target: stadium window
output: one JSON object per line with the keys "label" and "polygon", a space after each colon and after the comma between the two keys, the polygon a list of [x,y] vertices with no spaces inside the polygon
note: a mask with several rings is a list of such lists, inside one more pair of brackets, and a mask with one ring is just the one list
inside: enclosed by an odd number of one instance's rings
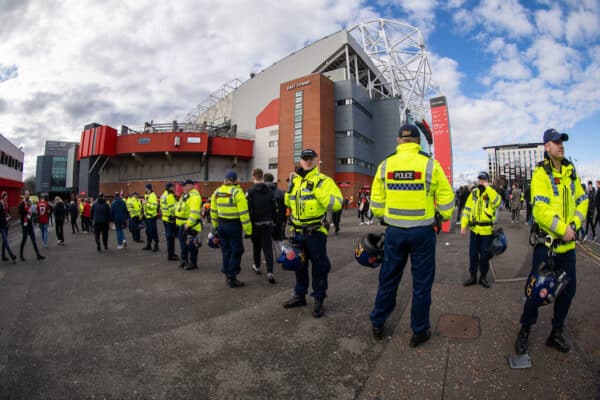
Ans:
{"label": "stadium window", "polygon": [[268,165],[268,169],[277,169],[278,165],[277,163],[269,163]]}

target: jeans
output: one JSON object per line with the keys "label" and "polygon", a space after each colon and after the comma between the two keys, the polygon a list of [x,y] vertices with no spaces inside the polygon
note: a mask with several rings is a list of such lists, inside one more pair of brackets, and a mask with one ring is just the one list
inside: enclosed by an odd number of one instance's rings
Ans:
{"label": "jeans", "polygon": [[481,275],[483,276],[487,274],[489,270],[489,264],[490,254],[489,250],[492,242],[492,235],[480,235],[476,234],[471,231],[470,234],[469,253],[470,257],[470,263],[469,272],[471,275],[475,275],[479,269]]}
{"label": "jeans", "polygon": [[22,239],[20,247],[20,255],[22,259],[23,257],[23,252],[27,239],[27,237],[30,237],[35,251],[38,256],[40,256],[40,252],[37,246],[34,230],[33,225],[30,221],[26,225],[22,226]]}
{"label": "jeans", "polygon": [[122,245],[125,240],[125,234],[123,230],[123,222],[115,222],[115,229],[116,237],[118,245]]}
{"label": "jeans", "polygon": [[41,232],[42,242],[44,246],[47,246],[48,240],[48,224],[41,224],[40,222],[39,227]]}
{"label": "jeans", "polygon": [[[575,250],[571,250],[563,254],[557,254],[554,259],[554,265],[559,266],[566,272],[567,276],[568,282],[564,289],[554,302],[554,316],[552,320],[552,329],[561,329],[567,316],[571,303],[576,291],[576,254]],[[525,303],[520,322],[523,326],[529,326],[537,322],[538,312],[538,305],[528,300]],[[548,249],[543,245],[539,245],[534,248],[530,277],[537,269],[542,261],[548,259]]]}
{"label": "jeans", "polygon": [[8,240],[8,225],[7,227],[0,229],[0,232],[2,236],[2,258],[6,258],[5,252],[7,251],[9,255],[11,258],[15,258],[14,254],[13,253],[10,248]]}
{"label": "jeans", "polygon": [[373,326],[382,327],[385,322],[396,306],[396,296],[400,281],[409,256],[411,260],[411,269],[413,280],[413,289],[411,313],[411,328],[414,333],[418,334],[430,329],[429,317],[431,301],[431,290],[435,275],[436,264],[435,259],[435,247],[436,239],[434,231],[431,226],[412,228],[405,228],[387,227],[384,245],[384,259],[379,275],[379,284],[374,308],[370,316]]}

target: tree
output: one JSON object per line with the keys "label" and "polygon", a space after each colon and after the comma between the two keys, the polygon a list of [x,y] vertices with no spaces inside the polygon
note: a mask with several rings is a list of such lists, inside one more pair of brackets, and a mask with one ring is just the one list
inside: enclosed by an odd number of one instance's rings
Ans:
{"label": "tree", "polygon": [[31,193],[35,193],[35,176],[30,176],[24,180],[25,188],[25,190],[29,191]]}

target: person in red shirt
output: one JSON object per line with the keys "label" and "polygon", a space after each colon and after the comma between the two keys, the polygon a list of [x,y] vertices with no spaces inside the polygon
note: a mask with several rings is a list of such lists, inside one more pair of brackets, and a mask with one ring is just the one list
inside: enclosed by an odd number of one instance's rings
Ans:
{"label": "person in red shirt", "polygon": [[25,246],[28,236],[30,237],[35,251],[37,255],[37,259],[42,260],[46,258],[42,255],[41,255],[38,249],[34,232],[32,219],[33,215],[33,206],[31,201],[29,198],[29,192],[25,191],[23,199],[19,206],[20,222],[21,222],[22,230],[23,235],[20,247],[20,258],[22,261],[26,261],[23,255],[24,246]]}
{"label": "person in red shirt", "polygon": [[82,217],[83,231],[89,233],[91,228],[91,210],[92,206],[91,203],[91,199],[87,198],[89,199],[86,199],[83,208]]}
{"label": "person in red shirt", "polygon": [[38,202],[37,206],[38,222],[40,228],[42,239],[42,241],[44,248],[47,248],[48,238],[48,229],[50,209],[47,196],[45,196]]}

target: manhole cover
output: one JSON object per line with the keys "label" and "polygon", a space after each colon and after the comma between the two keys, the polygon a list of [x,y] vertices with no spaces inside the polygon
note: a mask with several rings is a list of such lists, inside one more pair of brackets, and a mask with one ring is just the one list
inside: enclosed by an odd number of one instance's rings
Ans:
{"label": "manhole cover", "polygon": [[476,317],[458,314],[443,314],[439,317],[437,330],[438,334],[444,336],[452,338],[469,339],[474,339],[478,338],[480,334],[479,319]]}

